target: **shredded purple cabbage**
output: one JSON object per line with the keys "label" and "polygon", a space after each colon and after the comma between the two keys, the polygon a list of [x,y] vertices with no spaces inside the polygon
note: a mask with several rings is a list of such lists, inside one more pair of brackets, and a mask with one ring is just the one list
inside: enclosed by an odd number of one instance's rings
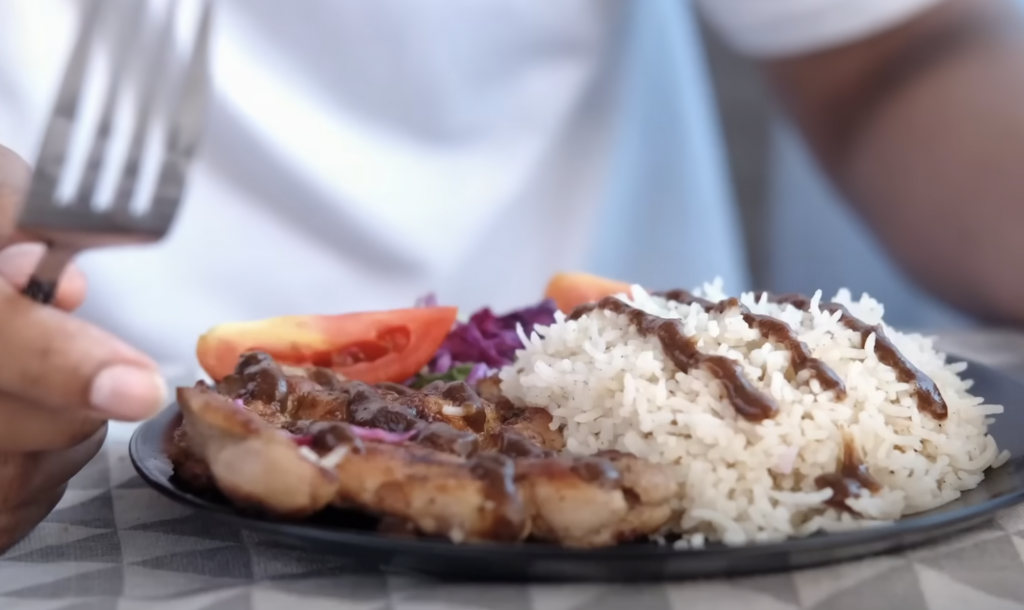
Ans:
{"label": "shredded purple cabbage", "polygon": [[429,369],[435,373],[444,373],[456,363],[481,363],[494,370],[510,363],[514,360],[516,350],[523,346],[516,330],[518,324],[528,336],[537,325],[552,325],[557,308],[552,300],[546,300],[538,305],[514,311],[502,316],[495,315],[491,309],[485,308],[473,314],[467,322],[457,324],[440,347]]}
{"label": "shredded purple cabbage", "polygon": [[491,369],[484,363],[476,363],[470,370],[466,378],[465,382],[470,385],[473,385],[485,378],[491,373]]}
{"label": "shredded purple cabbage", "polygon": [[363,440],[369,440],[395,444],[400,444],[410,439],[416,434],[415,430],[403,432],[394,432],[381,429],[356,426],[350,425],[349,427],[355,436]]}
{"label": "shredded purple cabbage", "polygon": [[[520,325],[529,336],[537,325],[552,325],[557,308],[553,300],[546,300],[536,305],[516,310],[501,316],[496,315],[491,309],[485,308],[476,312],[465,322],[458,322],[447,337],[424,372],[407,381],[407,385],[419,387],[433,380],[455,381],[463,380],[470,384],[474,384],[513,361],[517,350],[524,347],[515,329]],[[417,299],[417,307],[436,305],[437,301],[432,294]]]}
{"label": "shredded purple cabbage", "polygon": [[453,367],[453,359],[451,353],[448,351],[443,351],[439,349],[439,351],[435,356],[430,365],[430,370],[435,373],[446,373]]}

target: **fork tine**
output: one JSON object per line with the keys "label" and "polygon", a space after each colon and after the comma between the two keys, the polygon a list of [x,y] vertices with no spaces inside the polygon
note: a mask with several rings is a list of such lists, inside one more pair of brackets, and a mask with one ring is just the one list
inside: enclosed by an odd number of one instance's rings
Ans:
{"label": "fork tine", "polygon": [[108,0],[82,0],[82,18],[77,39],[71,52],[64,74],[61,86],[45,132],[35,169],[28,201],[53,201],[60,173],[63,169],[72,131],[71,127],[78,112],[83,80],[97,24]]}
{"label": "fork tine", "polygon": [[170,118],[165,157],[157,183],[151,207],[144,215],[148,224],[161,231],[166,231],[175,215],[185,184],[187,170],[194,156],[200,140],[204,124],[208,91],[209,52],[213,15],[213,1],[201,0],[203,4],[200,20],[193,46],[193,51],[176,105]]}
{"label": "fork tine", "polygon": [[[48,181],[35,176],[30,194],[34,198],[22,211],[18,226],[32,226],[49,246],[23,293],[35,301],[46,304],[51,302],[61,272],[74,255],[86,248],[117,244],[150,242],[163,236],[170,227],[182,195],[188,165],[194,157],[204,124],[212,3],[198,0],[200,12],[182,84],[171,105],[172,111],[164,120],[167,131],[165,156],[149,211],[133,219],[79,205],[65,207],[53,204],[59,179],[67,161],[65,152],[71,135],[85,135],[84,131],[70,134],[71,127],[79,118],[83,79],[90,64],[88,57],[100,11],[94,3],[106,8],[111,0],[79,0],[88,4],[74,53],[67,68],[58,101],[43,141]],[[86,190],[86,195],[72,197],[73,201],[91,203],[99,176],[97,164],[105,155],[113,126],[111,115],[119,105],[117,94],[126,71],[122,67],[127,53],[114,46],[116,69],[112,70],[108,96],[104,98],[97,138],[91,143],[90,168],[79,191]],[[119,176],[109,176],[118,180],[117,193],[137,188],[139,183],[125,185]],[[139,97],[144,99],[153,94],[152,87],[141,90]],[[146,3],[133,0],[135,9],[145,11]],[[147,102],[140,110],[145,117],[151,111]],[[136,131],[127,137],[129,145],[136,139]],[[158,81],[163,75],[156,69],[155,77]],[[136,129],[149,128],[149,121]]]}
{"label": "fork tine", "polygon": [[132,1],[127,17],[117,20],[113,45],[113,64],[100,118],[87,159],[86,166],[74,205],[87,208],[91,205],[99,183],[110,138],[119,93],[125,81],[131,78],[132,73],[124,68],[128,63],[129,51],[133,49],[143,30],[138,24],[145,15],[146,1]]}
{"label": "fork tine", "polygon": [[115,215],[129,215],[135,189],[139,188],[139,172],[152,115],[157,105],[157,91],[161,88],[157,78],[168,56],[173,49],[172,44],[175,23],[173,3],[167,3],[167,13],[159,23],[156,44],[151,56],[141,59],[140,66],[143,75],[138,89],[140,96],[136,104],[138,111],[126,162],[118,184],[112,210]]}

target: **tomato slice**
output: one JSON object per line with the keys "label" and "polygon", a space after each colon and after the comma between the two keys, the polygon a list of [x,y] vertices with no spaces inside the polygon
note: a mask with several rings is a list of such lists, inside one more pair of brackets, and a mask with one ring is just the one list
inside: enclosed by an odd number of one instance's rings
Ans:
{"label": "tomato slice", "polygon": [[559,309],[567,314],[580,305],[597,301],[604,297],[622,293],[629,293],[631,287],[628,283],[583,273],[561,273],[556,275],[550,280],[545,293],[546,298],[554,300]]}
{"label": "tomato slice", "polygon": [[256,321],[227,323],[216,326],[200,337],[197,346],[197,359],[208,375],[218,381],[232,373],[240,356],[248,351],[264,351],[281,364],[296,366],[320,366],[330,368],[350,378],[368,383],[401,382],[416,374],[430,361],[452,328],[457,314],[457,307],[428,307],[408,309],[335,315],[288,316]]}

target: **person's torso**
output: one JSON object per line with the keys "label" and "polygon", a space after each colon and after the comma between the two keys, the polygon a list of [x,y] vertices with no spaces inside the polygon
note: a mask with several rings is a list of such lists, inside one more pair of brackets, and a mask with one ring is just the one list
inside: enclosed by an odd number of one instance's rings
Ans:
{"label": "person's torso", "polygon": [[[537,300],[552,272],[583,267],[652,284],[687,286],[722,273],[734,284],[746,282],[706,94],[690,15],[673,2],[621,3],[614,0],[563,0],[554,4],[506,0],[364,1],[356,0],[221,0],[218,6],[213,52],[213,90],[202,151],[191,175],[187,199],[170,238],[154,246],[89,253],[80,262],[90,276],[90,298],[82,313],[164,360],[189,359],[196,335],[217,322],[299,313],[326,313],[407,306],[426,291],[465,308],[488,304],[500,309]],[[0,140],[29,156],[35,152],[77,20],[74,0],[7,0],[2,19],[18,21],[17,31],[0,39]]]}

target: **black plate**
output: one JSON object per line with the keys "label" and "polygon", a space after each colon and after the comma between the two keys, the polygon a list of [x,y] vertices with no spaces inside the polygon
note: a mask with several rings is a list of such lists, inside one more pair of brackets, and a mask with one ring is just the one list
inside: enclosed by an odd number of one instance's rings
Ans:
{"label": "black plate", "polygon": [[130,442],[130,456],[139,475],[164,496],[200,510],[205,514],[260,533],[276,541],[321,552],[349,556],[365,566],[387,572],[467,580],[625,581],[656,580],[733,575],[797,569],[904,549],[974,527],[992,518],[994,513],[1024,500],[1024,387],[1020,382],[992,369],[972,362],[964,375],[975,380],[972,392],[1006,408],[990,429],[1001,448],[1011,451],[1011,461],[989,473],[980,486],[944,507],[901,520],[893,525],[739,548],[716,546],[701,550],[678,550],[645,542],[607,549],[584,551],[539,544],[503,545],[454,545],[444,541],[407,539],[375,533],[375,521],[362,514],[337,511],[302,522],[280,522],[239,512],[220,499],[199,497],[175,484],[162,441],[169,427],[176,424],[179,414],[175,405],[139,427]]}

